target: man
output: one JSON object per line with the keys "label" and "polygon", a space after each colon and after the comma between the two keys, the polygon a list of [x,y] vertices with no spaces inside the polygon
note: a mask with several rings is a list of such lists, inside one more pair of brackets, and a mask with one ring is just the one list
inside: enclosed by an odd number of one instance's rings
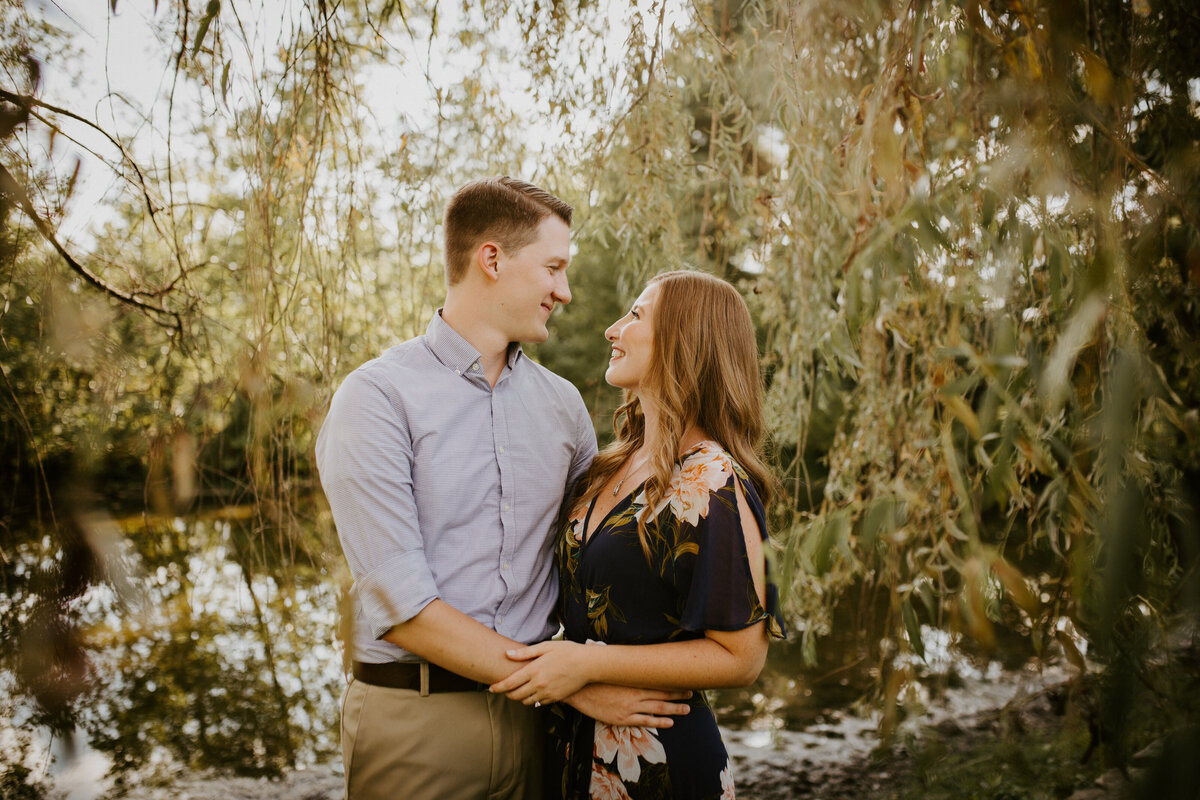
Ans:
{"label": "man", "polygon": [[[535,798],[541,795],[542,724],[539,711],[485,690],[520,666],[506,657],[506,649],[548,638],[558,627],[551,621],[557,586],[552,564],[553,525],[567,487],[586,469],[597,448],[588,413],[576,388],[523,355],[519,342],[544,342],[553,306],[569,302],[570,205],[534,185],[505,177],[471,182],[458,189],[446,209],[444,229],[447,295],[424,335],[400,344],[351,373],[336,392],[316,445],[319,473],[354,580],[353,676],[343,698],[342,735],[348,797],[354,800],[381,798]],[[686,713],[687,706],[669,702],[683,694],[590,685],[567,701],[587,714],[612,724],[670,726],[669,714]]]}

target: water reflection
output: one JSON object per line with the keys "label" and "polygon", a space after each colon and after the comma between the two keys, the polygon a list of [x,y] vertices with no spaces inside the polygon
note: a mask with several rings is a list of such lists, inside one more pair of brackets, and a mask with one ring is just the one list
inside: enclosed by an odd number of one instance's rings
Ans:
{"label": "water reflection", "polygon": [[[858,715],[869,729],[876,727],[881,704],[880,655],[895,647],[883,635],[882,614],[873,616],[867,602],[863,608],[847,601],[835,611],[830,634],[819,641],[816,663],[806,664],[803,643],[797,639],[772,643],[765,668],[754,686],[711,693],[722,725],[731,730],[810,732],[827,725],[859,727],[847,718]],[[892,668],[906,673],[903,689],[897,699],[905,714],[920,716],[934,704],[944,703],[950,690],[995,683],[1003,674],[1015,678],[1035,656],[1028,641],[1016,636],[1004,640],[1004,662],[976,650],[961,635],[927,625],[920,626],[924,659],[910,653],[897,653]],[[953,704],[963,712],[970,709],[956,698]],[[991,697],[985,689],[979,697]],[[847,591],[848,597],[861,594]]]}
{"label": "water reflection", "polygon": [[[245,775],[277,775],[284,769],[329,760],[338,750],[336,715],[343,682],[338,631],[339,586],[335,574],[337,550],[265,535],[253,509],[232,508],[192,519],[130,518],[119,523],[124,534],[121,556],[137,590],[118,593],[109,585],[92,586],[77,604],[94,678],[78,704],[78,721],[88,752],[102,754],[121,784],[122,776],[180,764],[191,769],[217,768]],[[24,586],[8,597],[17,604]],[[17,554],[36,561],[35,552]]]}

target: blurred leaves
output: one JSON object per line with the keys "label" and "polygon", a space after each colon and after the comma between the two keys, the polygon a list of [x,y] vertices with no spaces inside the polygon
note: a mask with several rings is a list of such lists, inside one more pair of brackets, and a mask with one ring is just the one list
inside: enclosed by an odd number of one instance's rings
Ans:
{"label": "blurred leaves", "polygon": [[[218,15],[221,8],[220,0],[209,0],[203,15],[200,20],[199,25],[192,46],[192,56],[198,54],[211,25]],[[115,6],[113,10],[115,13]]]}
{"label": "blurred leaves", "polygon": [[[1132,682],[1153,683],[1150,665],[1200,611],[1200,497],[1200,182],[1199,21],[1189,0],[1134,4],[930,0],[910,3],[712,0],[683,7],[501,2],[452,14],[435,4],[385,2],[378,13],[305,2],[275,55],[250,65],[238,54],[244,32],[219,24],[251,6],[212,0],[201,16],[171,3],[179,76],[201,91],[194,111],[178,111],[168,163],[110,204],[89,261],[118,283],[181,312],[177,334],[89,292],[8,216],[3,237],[3,458],[26,516],[5,521],[10,531],[48,524],[59,485],[81,476],[114,500],[166,515],[222,504],[254,510],[231,537],[250,582],[337,560],[328,517],[299,500],[314,488],[310,451],[328,394],[341,376],[395,342],[422,331],[442,292],[436,228],[447,192],[467,177],[508,171],[543,183],[576,204],[573,303],[555,315],[552,340],[529,351],[579,386],[604,436],[616,394],[603,384],[604,330],[653,273],[687,265],[729,278],[744,292],[760,331],[771,452],[785,490],[770,512],[787,604],[806,660],[815,661],[841,607],[861,610],[863,660],[874,668],[890,725],[910,669],[892,663],[907,647],[923,658],[922,625],[949,628],[960,644],[987,652],[1007,648],[1112,668],[1103,725],[1120,726]],[[5,156],[55,220],[74,184],[24,138],[10,140]],[[371,103],[364,77],[399,63],[431,123]],[[245,725],[254,703],[278,704],[279,686],[246,672],[229,702]],[[435,51],[449,43],[467,66],[466,79],[438,82]],[[182,560],[139,542],[144,560],[177,575]],[[606,37],[614,10],[630,33],[615,53]],[[157,655],[183,665],[190,650],[158,644]],[[229,667],[211,652],[196,654],[210,674]],[[131,726],[119,735],[131,753],[144,730]],[[181,688],[171,712],[182,719],[191,696]],[[6,104],[2,118],[23,132],[25,119]],[[69,123],[61,114],[39,123],[43,133]],[[21,58],[15,43],[4,55],[16,75]],[[521,86],[530,106],[514,103],[509,87]],[[1118,763],[1126,746],[1105,730]],[[264,727],[254,741],[285,742]],[[8,25],[4,42],[26,41]],[[142,711],[159,701],[145,688]]]}

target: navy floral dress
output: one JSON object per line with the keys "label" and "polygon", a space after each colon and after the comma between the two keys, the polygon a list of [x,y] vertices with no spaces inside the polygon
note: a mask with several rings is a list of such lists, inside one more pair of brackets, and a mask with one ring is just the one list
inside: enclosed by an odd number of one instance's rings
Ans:
{"label": "navy floral dress", "polygon": [[[763,506],[745,471],[719,445],[706,441],[687,452],[676,466],[666,498],[654,509],[646,509],[644,487],[619,502],[585,543],[580,540],[590,524],[591,507],[583,519],[571,518],[557,544],[556,556],[560,577],[560,615],[567,639],[618,644],[648,644],[702,638],[705,630],[739,630],[765,620],[772,636],[783,637],[776,586],[768,579],[765,610],[755,592],[733,481],[737,480],[762,532],[766,530]],[[693,693],[690,714],[676,717],[671,728],[617,727],[594,721],[561,702],[550,708],[547,797],[620,799],[734,798],[732,769],[713,713],[701,691]],[[647,562],[637,534],[638,515],[645,517],[652,564]]]}

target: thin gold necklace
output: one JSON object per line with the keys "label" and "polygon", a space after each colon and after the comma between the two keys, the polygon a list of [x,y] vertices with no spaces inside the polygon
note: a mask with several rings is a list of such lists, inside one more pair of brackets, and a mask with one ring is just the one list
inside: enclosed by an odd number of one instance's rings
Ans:
{"label": "thin gold necklace", "polygon": [[[616,484],[612,491],[612,496],[616,497],[619,493],[625,481],[638,469],[645,465],[649,461],[649,456],[646,456],[637,466],[626,471],[626,473]],[[632,460],[628,463],[632,464]]]}

